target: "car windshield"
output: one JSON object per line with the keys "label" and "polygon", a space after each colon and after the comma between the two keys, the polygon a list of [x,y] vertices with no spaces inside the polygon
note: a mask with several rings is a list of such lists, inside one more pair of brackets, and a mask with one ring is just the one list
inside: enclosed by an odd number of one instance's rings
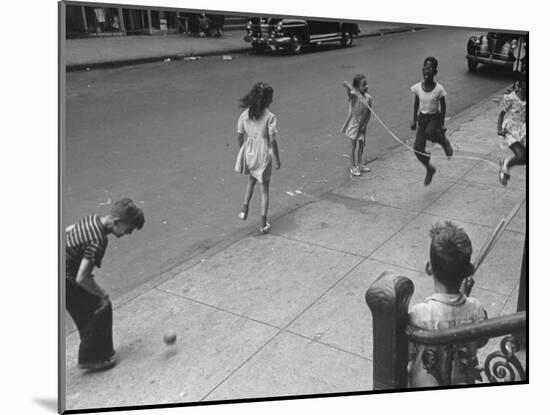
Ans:
{"label": "car windshield", "polygon": [[252,18],[251,20],[253,24],[259,24],[257,23],[268,24],[274,24],[274,25],[281,21],[283,19],[278,18],[266,17],[262,17],[260,18]]}

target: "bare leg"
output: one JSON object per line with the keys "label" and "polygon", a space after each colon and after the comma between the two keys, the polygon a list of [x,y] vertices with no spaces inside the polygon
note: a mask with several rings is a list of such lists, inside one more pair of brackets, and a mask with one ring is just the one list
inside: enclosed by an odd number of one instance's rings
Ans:
{"label": "bare leg", "polygon": [[252,196],[253,195],[254,187],[257,181],[253,176],[249,176],[249,181],[248,181],[245,193],[244,203],[247,207],[248,206]]}
{"label": "bare leg", "polygon": [[355,155],[356,149],[356,144],[357,140],[351,140],[351,153],[350,158],[351,168],[357,167]]}
{"label": "bare leg", "polygon": [[510,147],[514,154],[511,158],[509,158],[505,164],[506,170],[514,166],[519,165],[526,165],[526,151],[524,146],[518,142],[514,142]]}
{"label": "bare leg", "polygon": [[254,188],[255,185],[257,180],[252,176],[249,176],[249,180],[246,187],[243,207],[241,212],[239,214],[239,218],[243,220],[246,220],[248,212],[248,209],[251,198],[253,194]]}
{"label": "bare leg", "polygon": [[265,182],[260,184],[261,188],[261,213],[262,217],[267,217],[267,215],[269,204],[269,182]]}
{"label": "bare leg", "polygon": [[267,215],[269,204],[269,182],[267,181],[261,184],[261,225],[260,229],[261,233],[265,233],[269,232],[270,225],[267,221]]}
{"label": "bare leg", "polygon": [[369,172],[370,170],[366,165],[366,160],[363,159],[364,150],[366,147],[366,136],[364,140],[359,141],[358,156],[358,162],[360,167],[360,171],[365,172]]}

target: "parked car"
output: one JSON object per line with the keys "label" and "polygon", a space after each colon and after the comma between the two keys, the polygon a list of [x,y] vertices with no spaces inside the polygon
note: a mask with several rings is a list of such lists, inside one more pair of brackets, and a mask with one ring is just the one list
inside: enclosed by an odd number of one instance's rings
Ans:
{"label": "parked car", "polygon": [[359,32],[358,24],[343,22],[304,20],[300,19],[282,18],[253,18],[246,24],[246,29],[247,33],[244,40],[250,43],[255,51],[268,50],[287,50],[294,54],[300,54],[305,46],[312,45],[316,45],[326,42],[338,42],[345,47],[351,46],[353,39]]}
{"label": "parked car", "polygon": [[468,69],[472,72],[476,70],[479,64],[496,65],[502,66],[514,70],[521,71],[526,66],[527,36],[516,33],[489,32],[486,34],[471,36],[467,43],[467,59]]}

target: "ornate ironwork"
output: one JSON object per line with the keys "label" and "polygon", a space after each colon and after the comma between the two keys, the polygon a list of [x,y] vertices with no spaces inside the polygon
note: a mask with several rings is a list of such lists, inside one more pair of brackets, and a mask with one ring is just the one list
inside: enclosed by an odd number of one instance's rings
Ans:
{"label": "ornate ironwork", "polygon": [[520,343],[516,337],[510,335],[505,337],[501,340],[500,347],[500,351],[494,352],[487,356],[484,367],[484,371],[489,381],[493,383],[500,382],[514,382],[518,376],[520,380],[525,380],[525,373],[521,363],[515,354],[520,350]]}
{"label": "ornate ironwork", "polygon": [[525,371],[516,354],[520,349],[520,343],[516,337],[509,335],[503,338],[500,343],[500,350],[487,355],[484,366],[480,366],[475,352],[473,353],[467,345],[453,345],[427,346],[422,352],[422,364],[427,373],[435,378],[440,386],[456,384],[472,384],[483,381],[482,374],[486,376],[487,380],[492,383],[505,382],[513,382],[517,380],[525,380]]}
{"label": "ornate ironwork", "polygon": [[437,370],[438,362],[438,357],[436,351],[431,349],[425,349],[422,354],[422,361],[423,367],[427,372],[430,375],[434,377],[439,385],[443,385],[443,381]]}

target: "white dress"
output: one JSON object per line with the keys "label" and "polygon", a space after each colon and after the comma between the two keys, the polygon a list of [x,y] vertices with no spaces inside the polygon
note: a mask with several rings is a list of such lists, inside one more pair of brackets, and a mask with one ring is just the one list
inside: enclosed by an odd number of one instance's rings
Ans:
{"label": "white dress", "polygon": [[276,116],[266,108],[263,114],[259,119],[255,120],[250,119],[248,113],[248,109],[242,112],[238,119],[237,130],[238,134],[246,134],[246,139],[238,153],[235,170],[245,174],[249,174],[255,178],[261,183],[268,182],[270,179],[272,168],[272,155],[269,138],[270,136],[274,136],[276,132]]}
{"label": "white dress", "polygon": [[514,91],[504,96],[501,103],[501,110],[506,112],[503,121],[503,126],[508,132],[504,138],[503,147],[508,147],[515,142],[519,142],[525,146],[527,145],[526,140],[526,101],[521,101]]}

